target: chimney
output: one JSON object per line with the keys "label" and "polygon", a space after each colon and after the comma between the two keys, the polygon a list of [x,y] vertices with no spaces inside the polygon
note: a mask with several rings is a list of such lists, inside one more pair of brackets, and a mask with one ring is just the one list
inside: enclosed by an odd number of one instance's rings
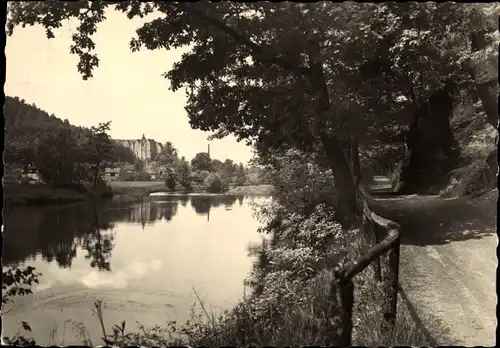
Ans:
{"label": "chimney", "polygon": [[210,144],[208,144],[208,154],[210,157]]}

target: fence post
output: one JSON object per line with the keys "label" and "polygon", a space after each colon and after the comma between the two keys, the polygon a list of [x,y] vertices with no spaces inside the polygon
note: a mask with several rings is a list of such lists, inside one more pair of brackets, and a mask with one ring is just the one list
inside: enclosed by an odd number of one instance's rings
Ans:
{"label": "fence post", "polygon": [[395,325],[397,312],[397,296],[398,292],[399,270],[400,246],[400,236],[398,236],[393,245],[387,252],[387,268],[385,273],[384,282],[385,292],[387,295],[384,302],[383,311],[384,317],[383,330],[388,334],[391,332]]}
{"label": "fence post", "polygon": [[[381,273],[381,257],[377,257],[373,262],[374,274],[374,278],[379,282],[380,282],[382,278]],[[378,229],[380,227],[375,224],[375,223],[371,222],[371,226],[373,235],[375,240],[375,245],[379,243],[381,240]]]}
{"label": "fence post", "polygon": [[339,338],[338,344],[342,347],[347,347],[351,346],[352,330],[352,314],[354,299],[354,286],[351,279],[346,279],[342,276],[337,273],[335,274],[336,280],[336,289],[338,307],[341,311],[340,316],[341,319],[338,338]]}
{"label": "fence post", "polygon": [[[377,226],[372,219],[369,218],[367,211],[363,215],[363,233],[366,240],[371,246],[378,244],[380,241],[377,230]],[[379,282],[381,281],[380,257],[378,257],[372,262],[374,273],[374,279]],[[367,207],[366,209],[368,212],[369,210]]]}

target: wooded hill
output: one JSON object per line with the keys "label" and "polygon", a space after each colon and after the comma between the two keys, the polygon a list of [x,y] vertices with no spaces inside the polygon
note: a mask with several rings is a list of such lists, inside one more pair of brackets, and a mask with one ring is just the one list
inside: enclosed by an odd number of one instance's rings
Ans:
{"label": "wooded hill", "polygon": [[[25,100],[18,97],[14,97],[6,96],[4,108],[5,130],[5,139],[4,162],[10,164],[17,164],[23,166],[32,165],[35,161],[37,148],[48,135],[57,133],[62,130],[70,132],[78,145],[82,146],[91,134],[91,130],[87,128],[72,125],[66,120],[62,120],[53,114],[50,114],[36,106],[34,103],[30,105]],[[133,163],[134,157],[130,150],[116,143],[113,149],[118,161]]]}

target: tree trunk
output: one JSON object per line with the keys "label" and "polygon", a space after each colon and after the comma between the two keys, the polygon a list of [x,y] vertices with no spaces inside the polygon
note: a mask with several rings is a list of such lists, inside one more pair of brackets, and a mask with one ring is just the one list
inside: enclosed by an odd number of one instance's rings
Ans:
{"label": "tree trunk", "polygon": [[[338,197],[338,214],[339,222],[346,228],[350,227],[355,220],[359,212],[357,205],[357,188],[344,153],[341,141],[336,137],[327,133],[326,119],[319,119],[319,135],[326,154],[327,160],[334,176],[334,183]],[[321,117],[330,110],[330,102],[328,90],[325,79],[322,62],[320,60],[321,53],[319,43],[311,41],[308,54],[310,61],[310,69],[309,80],[311,88],[317,99],[318,103],[318,112]]]}
{"label": "tree trunk", "polygon": [[93,182],[93,188],[95,188],[96,187],[98,178],[99,170],[100,163],[97,163],[96,166]]}
{"label": "tree trunk", "polygon": [[361,170],[359,154],[359,146],[357,141],[354,137],[351,141],[350,148],[350,153],[351,169],[355,185],[357,186],[361,184],[363,180]]}
{"label": "tree trunk", "polygon": [[354,221],[359,211],[356,200],[356,195],[357,189],[347,162],[341,148],[340,141],[335,137],[322,134],[321,139],[328,162],[334,177],[334,183],[338,197],[338,208],[339,220],[344,227],[349,227]]}

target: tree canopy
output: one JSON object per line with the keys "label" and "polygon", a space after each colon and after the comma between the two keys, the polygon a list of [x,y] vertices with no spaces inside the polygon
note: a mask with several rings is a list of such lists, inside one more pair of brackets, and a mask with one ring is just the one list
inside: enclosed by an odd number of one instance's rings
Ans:
{"label": "tree canopy", "polygon": [[[25,101],[17,97],[6,96],[4,108],[5,122],[5,160],[9,163],[18,163],[25,166],[33,165],[35,162],[37,149],[46,138],[62,132],[70,133],[75,140],[78,147],[84,147],[92,133],[90,129],[83,127],[78,127],[71,124],[66,120],[62,120],[54,115],[42,110],[34,104],[30,105]],[[113,156],[116,161],[123,162],[133,163],[135,158],[131,150],[117,143],[113,143]]]}
{"label": "tree canopy", "polygon": [[212,162],[209,154],[205,152],[200,152],[195,155],[195,156],[191,161],[191,166],[193,170],[198,171],[204,171],[202,170],[211,171],[212,169]]}

